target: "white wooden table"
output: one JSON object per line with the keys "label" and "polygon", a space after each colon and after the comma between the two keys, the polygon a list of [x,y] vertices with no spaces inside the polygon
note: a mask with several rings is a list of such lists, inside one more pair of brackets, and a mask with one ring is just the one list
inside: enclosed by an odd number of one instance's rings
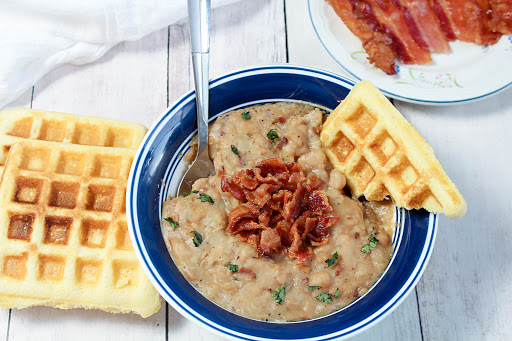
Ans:
{"label": "white wooden table", "polygon": [[[512,165],[512,88],[498,95],[474,104],[444,107],[421,106],[395,101],[395,105],[431,144],[444,167],[468,201],[468,214],[458,221],[440,217],[436,246],[427,269],[415,290],[398,309],[377,325],[353,339],[362,340],[512,340],[512,176],[510,172]],[[166,107],[193,86],[189,49],[188,23],[184,20],[167,28],[152,34],[139,41],[120,44],[97,62],[83,66],[65,66],[51,72],[9,107],[21,106],[135,121],[149,126]],[[325,52],[314,34],[308,17],[306,0],[251,0],[216,9],[212,12],[211,77],[248,66],[286,62],[314,66],[347,75]],[[130,340],[224,340],[187,320],[165,303],[159,313],[145,320],[134,315],[116,315],[96,311],[74,310],[66,311],[44,307],[21,310],[0,309],[0,340]]]}

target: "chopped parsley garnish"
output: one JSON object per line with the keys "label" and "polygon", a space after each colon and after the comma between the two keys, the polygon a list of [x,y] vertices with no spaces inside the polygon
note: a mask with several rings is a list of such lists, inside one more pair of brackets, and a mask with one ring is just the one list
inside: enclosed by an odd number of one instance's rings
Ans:
{"label": "chopped parsley garnish", "polygon": [[270,129],[270,130],[267,134],[267,136],[271,141],[273,143],[275,139],[279,137],[275,129]]}
{"label": "chopped parsley garnish", "polygon": [[196,194],[200,192],[198,190],[194,190],[192,191],[188,194],[192,193]]}
{"label": "chopped parsley garnish", "polygon": [[310,291],[317,290],[317,289],[321,289],[323,287],[319,286],[307,286],[306,288]]}
{"label": "chopped parsley garnish", "polygon": [[251,117],[250,113],[248,112],[250,111],[245,111],[247,112],[243,112],[241,115],[242,118],[245,119],[250,119]]}
{"label": "chopped parsley garnish", "polygon": [[173,220],[172,217],[168,217],[163,219],[168,222],[169,222],[170,226],[171,226],[173,231],[175,230],[175,228],[179,226],[179,222]]}
{"label": "chopped parsley garnish", "polygon": [[199,196],[199,200],[200,198],[201,202],[209,202],[210,204],[214,204],[214,201],[208,194],[204,193],[200,193]]}
{"label": "chopped parsley garnish", "polygon": [[330,304],[332,303],[332,296],[330,294],[326,293],[322,293],[314,298],[325,303]]}
{"label": "chopped parsley garnish", "polygon": [[232,145],[231,144],[231,148],[232,152],[238,156],[239,154],[239,152],[236,146]]}
{"label": "chopped parsley garnish", "polygon": [[338,298],[340,295],[339,289],[338,287],[334,295],[329,293],[322,293],[315,297],[316,299],[325,303],[330,304],[332,303],[332,298]]}
{"label": "chopped parsley garnish", "polygon": [[196,231],[191,231],[192,234],[194,234],[193,242],[196,247],[197,247],[202,243],[203,239],[203,237]]}
{"label": "chopped parsley garnish", "polygon": [[232,264],[230,261],[229,263],[225,265],[231,272],[237,272],[239,268],[238,265]]}
{"label": "chopped parsley garnish", "polygon": [[329,267],[333,265],[338,258],[338,253],[336,252],[331,256],[332,257],[324,261],[327,263],[327,267]]}
{"label": "chopped parsley garnish", "polygon": [[365,245],[362,247],[361,251],[365,253],[369,253],[376,247],[379,240],[374,237],[372,233],[369,238],[369,243]]}
{"label": "chopped parsley garnish", "polygon": [[279,303],[277,304],[282,304],[285,297],[286,283],[283,283],[283,284],[279,289],[274,292],[272,296],[275,302]]}
{"label": "chopped parsley garnish", "polygon": [[234,275],[232,276],[233,280],[238,281],[240,280],[235,276]]}

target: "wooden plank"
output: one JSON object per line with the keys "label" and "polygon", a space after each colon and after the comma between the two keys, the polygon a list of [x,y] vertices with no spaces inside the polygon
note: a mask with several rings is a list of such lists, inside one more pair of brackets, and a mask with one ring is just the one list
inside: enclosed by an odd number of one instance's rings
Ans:
{"label": "wooden plank", "polygon": [[[167,28],[150,35],[139,41],[120,44],[98,61],[84,66],[63,66],[53,71],[42,79],[35,87],[32,107],[36,108],[128,120],[150,125],[165,108],[167,104]],[[133,314],[111,314],[95,310],[76,309],[67,311],[45,307],[38,307],[20,310],[12,310],[9,332],[9,340],[33,340],[36,334],[39,340],[72,339],[82,340],[101,339],[140,339],[165,340],[166,318],[165,303],[158,313],[146,319]]]}
{"label": "wooden plank", "polygon": [[451,220],[441,216],[434,254],[418,287],[420,310],[425,340],[512,340],[512,269],[510,262],[512,255],[510,244],[512,237],[512,202],[510,198],[512,187],[510,148],[512,144],[510,129],[512,125],[512,90],[510,89],[489,99],[475,103],[455,106],[436,107],[397,103],[397,107],[430,143],[447,172],[468,202],[468,213],[460,220]]}
{"label": "wooden plank", "polygon": [[9,321],[10,309],[8,309],[0,308],[0,339],[5,340],[7,340],[8,332]]}
{"label": "wooden plank", "polygon": [[[254,0],[252,1],[244,1],[212,10],[212,20],[210,50],[210,79],[232,71],[247,67],[267,64],[286,63],[286,39],[282,1],[268,0]],[[176,99],[194,87],[190,57],[189,32],[188,21],[184,20],[170,27],[169,84],[169,97],[171,103]]]}
{"label": "wooden plank", "polygon": [[134,314],[113,314],[95,310],[85,310],[79,309],[63,310],[46,307],[42,307],[19,310],[12,310],[11,322],[9,332],[9,341],[18,340],[33,340],[36,335],[38,340],[66,340],[71,339],[79,341],[98,340],[140,340],[144,339],[151,340],[165,340],[165,305],[158,313],[146,319]]}
{"label": "wooden plank", "polygon": [[169,341],[179,340],[208,341],[226,341],[226,338],[210,331],[188,320],[181,315],[175,310],[171,307],[169,307],[168,322],[169,335],[168,338]]}

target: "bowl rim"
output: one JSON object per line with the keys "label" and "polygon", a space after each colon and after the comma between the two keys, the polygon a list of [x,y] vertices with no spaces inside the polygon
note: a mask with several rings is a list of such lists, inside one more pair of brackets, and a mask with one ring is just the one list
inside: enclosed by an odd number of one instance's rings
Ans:
{"label": "bowl rim", "polygon": [[[194,90],[190,90],[167,108],[153,123],[138,149],[130,171],[126,195],[126,212],[130,237],[137,257],[149,279],[165,300],[176,310],[185,317],[217,334],[234,339],[261,340],[265,338],[248,334],[242,334],[238,332],[224,327],[197,314],[193,314],[193,308],[190,307],[177,296],[173,296],[172,290],[168,291],[164,286],[167,286],[149,257],[147,248],[141,236],[138,221],[138,211],[136,206],[137,190],[137,185],[140,179],[141,165],[145,164],[144,158],[148,153],[148,149],[153,143],[168,119],[177,113],[178,109],[195,98]],[[364,320],[360,321],[349,328],[333,333],[306,338],[302,340],[325,340],[351,337],[365,330],[379,322],[399,306],[404,299],[412,292],[424,271],[432,252],[437,231],[438,218],[436,214],[430,213],[428,217],[428,226],[429,234],[420,258],[406,284],[401,287],[389,302],[388,301],[373,314]],[[291,64],[279,65],[274,64],[240,69],[218,77],[210,81],[211,88],[239,78],[248,77],[262,73],[275,73],[280,72],[304,75],[327,79],[349,89],[355,84],[350,80],[331,72],[315,68]],[[305,323],[317,320],[316,319],[293,323]],[[267,338],[271,340],[278,340],[275,338]]]}

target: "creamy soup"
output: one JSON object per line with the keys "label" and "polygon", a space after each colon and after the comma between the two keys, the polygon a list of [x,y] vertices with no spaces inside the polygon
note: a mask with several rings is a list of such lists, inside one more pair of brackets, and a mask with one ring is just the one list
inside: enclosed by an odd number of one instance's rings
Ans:
{"label": "creamy soup", "polygon": [[[315,318],[341,309],[366,293],[382,274],[389,262],[393,250],[391,240],[394,230],[394,206],[387,202],[367,202],[352,199],[344,193],[345,175],[331,167],[322,149],[319,134],[322,128],[323,112],[317,108],[296,103],[283,102],[255,106],[233,111],[219,117],[211,126],[209,138],[209,150],[217,173],[209,178],[197,180],[188,196],[172,198],[165,202],[162,213],[162,231],[169,251],[174,261],[187,280],[207,298],[225,309],[246,317],[267,321],[295,321]],[[229,179],[242,170],[254,169],[261,161],[277,158],[285,163],[297,163],[306,178],[317,179],[321,185],[317,192],[325,193],[330,208],[325,210],[333,222],[327,229],[329,235],[320,241],[302,239],[302,249],[311,251],[308,257],[298,258],[291,248],[281,247],[262,253],[261,245],[256,247],[253,240],[264,237],[248,239],[246,234],[234,234],[228,228],[231,212],[241,205],[249,205],[238,199],[229,191],[223,191],[222,178]]]}

